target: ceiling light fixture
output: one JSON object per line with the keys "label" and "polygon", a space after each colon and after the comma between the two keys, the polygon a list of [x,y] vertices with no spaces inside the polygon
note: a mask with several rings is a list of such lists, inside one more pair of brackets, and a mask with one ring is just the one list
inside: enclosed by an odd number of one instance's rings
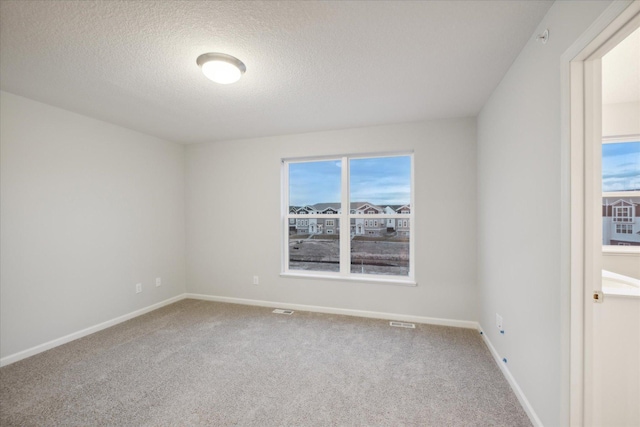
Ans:
{"label": "ceiling light fixture", "polygon": [[211,80],[217,83],[224,84],[228,84],[233,83],[239,80],[246,70],[246,67],[244,63],[235,57],[221,53],[207,53],[200,55],[197,59],[197,65],[201,68],[204,75]]}

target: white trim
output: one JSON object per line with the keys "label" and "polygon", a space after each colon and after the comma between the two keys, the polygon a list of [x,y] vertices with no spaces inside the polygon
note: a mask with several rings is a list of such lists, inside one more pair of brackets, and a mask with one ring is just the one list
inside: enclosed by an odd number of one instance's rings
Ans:
{"label": "white trim", "polygon": [[[411,188],[409,208],[410,208],[409,216],[410,224],[409,237],[410,241],[409,250],[410,251],[409,256],[410,261],[409,268],[409,276],[414,282],[416,279],[416,245],[417,241],[416,238],[417,234],[416,229],[417,221],[415,221],[416,201],[415,175],[416,171],[415,156],[411,154],[410,158],[411,164]],[[401,215],[407,215],[406,213]]]}
{"label": "white trim", "polygon": [[480,332],[484,342],[487,346],[496,363],[500,369],[530,420],[535,427],[543,427],[543,423],[539,418],[522,390],[509,370],[506,364],[502,359],[495,348],[490,341],[487,335],[483,331],[480,325],[478,325],[478,331]]}
{"label": "white trim", "polygon": [[0,360],[0,367],[8,365],[43,352],[110,327],[142,315],[181,300],[185,298],[185,294],[181,294],[160,302],[101,323],[44,343],[5,357]]}
{"label": "white trim", "polygon": [[328,307],[260,300],[198,294],[186,293],[186,298],[227,303],[255,306],[274,308],[274,307],[302,311],[352,316],[385,320],[394,320],[407,322],[474,329],[478,329],[478,323],[474,321],[459,320],[428,317],[380,312]]}
{"label": "white trim", "polygon": [[355,153],[345,153],[337,155],[323,155],[313,156],[291,157],[285,157],[281,158],[282,163],[291,161],[300,162],[313,162],[327,160],[340,160],[342,157],[357,158],[392,157],[399,157],[412,155],[416,152],[412,149],[410,150],[388,151]]}
{"label": "white trim", "polygon": [[602,198],[617,198],[621,199],[628,198],[633,198],[640,197],[640,191],[619,191],[615,192],[603,192],[602,194]]}
{"label": "white trim", "polygon": [[602,248],[603,254],[607,254],[607,256],[617,256],[621,255],[626,256],[636,256],[634,257],[640,256],[640,246],[623,246],[611,245],[607,245]]}
{"label": "white trim", "polygon": [[640,16],[639,11],[636,5],[629,8],[622,17],[622,19],[617,18],[618,20],[608,27],[596,38],[595,42],[592,43],[582,52],[588,56],[585,58],[580,55],[576,59],[583,61],[589,61],[593,59],[601,59],[609,52],[635,31],[640,25]]}
{"label": "white trim", "polygon": [[636,134],[631,135],[615,135],[603,136],[602,141],[603,144],[620,143],[629,143],[636,142],[640,141],[640,135]]}
{"label": "white trim", "polygon": [[[599,39],[601,44],[614,34],[616,30],[606,28],[623,12],[634,3],[634,0],[621,0],[617,1],[613,1],[607,8],[585,31],[565,52],[561,57],[562,66],[566,67],[570,61],[574,60],[579,61],[585,60],[593,51],[586,52],[586,47],[595,41]],[[630,8],[622,22],[629,20],[637,11]],[[563,93],[568,96],[568,86],[563,89]],[[563,123],[568,127],[569,123]],[[563,106],[568,107],[568,105]]]}
{"label": "white trim", "polygon": [[323,219],[330,219],[339,218],[339,214],[316,214],[310,213],[312,214],[285,214],[287,218],[302,219],[316,218]]}
{"label": "white trim", "polygon": [[344,277],[349,277],[351,270],[351,233],[350,231],[351,223],[349,215],[351,211],[350,194],[351,190],[350,173],[350,167],[351,163],[348,156],[341,157],[341,207],[340,214],[339,248],[339,274]]}
{"label": "white trim", "polygon": [[417,286],[417,282],[405,276],[382,275],[364,274],[352,273],[348,276],[343,276],[336,272],[331,272],[309,271],[308,273],[304,270],[290,270],[287,272],[280,273],[280,277],[319,279],[324,280],[336,280],[350,282],[364,282],[386,284],[405,286]]}
{"label": "white trim", "polygon": [[602,187],[602,170],[601,165],[602,155],[602,58],[593,55],[582,62],[584,72],[582,90],[584,96],[582,109],[584,129],[582,140],[584,149],[583,170],[583,178],[584,204],[575,208],[583,208],[583,272],[584,299],[583,320],[583,340],[584,344],[583,363],[584,368],[583,381],[584,388],[583,401],[584,409],[583,422],[585,426],[599,426],[601,404],[596,398],[596,376],[594,372],[596,365],[594,346],[595,320],[591,295],[595,292],[602,292]]}
{"label": "white trim", "polygon": [[412,214],[386,214],[382,213],[384,214],[350,214],[351,218],[369,219],[384,218],[402,219],[406,219]]}
{"label": "white trim", "polygon": [[561,423],[568,426],[582,426],[584,418],[584,302],[584,234],[583,230],[584,218],[584,181],[583,177],[584,163],[584,149],[583,138],[584,126],[582,114],[570,114],[571,108],[579,108],[583,103],[582,82],[584,69],[580,65],[568,61],[563,69],[562,82],[562,114],[563,131],[561,149],[561,179],[562,183],[561,194],[561,248],[561,304],[565,309],[561,310],[561,348],[562,353],[561,370],[562,374],[561,385]]}

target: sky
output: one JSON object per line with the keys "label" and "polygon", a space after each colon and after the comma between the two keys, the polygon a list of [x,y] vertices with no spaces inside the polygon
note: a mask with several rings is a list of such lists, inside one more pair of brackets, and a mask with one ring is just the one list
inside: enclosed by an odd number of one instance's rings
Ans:
{"label": "sky", "polygon": [[607,143],[602,145],[602,182],[603,192],[640,190],[640,142],[630,142],[628,143]]}
{"label": "sky", "polygon": [[[410,204],[411,162],[410,156],[397,156],[395,157],[358,158],[350,159],[349,169],[350,173],[350,200],[354,202],[366,201],[381,206]],[[321,161],[294,163],[289,163],[289,205],[296,206],[311,205],[319,203],[341,202],[341,159]]]}

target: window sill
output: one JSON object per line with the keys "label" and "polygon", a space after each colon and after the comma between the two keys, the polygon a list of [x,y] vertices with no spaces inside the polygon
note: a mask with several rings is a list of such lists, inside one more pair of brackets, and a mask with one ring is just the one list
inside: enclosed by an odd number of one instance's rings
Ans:
{"label": "window sill", "polygon": [[640,256],[640,246],[602,246],[602,253],[607,255],[612,254],[616,255],[616,254]]}
{"label": "window sill", "polygon": [[317,273],[308,274],[295,272],[282,272],[279,277],[292,278],[298,278],[327,280],[349,282],[363,282],[380,284],[384,284],[413,287],[417,286],[417,282],[409,278],[405,279],[378,277],[371,277],[356,275],[346,276],[332,275],[328,275]]}

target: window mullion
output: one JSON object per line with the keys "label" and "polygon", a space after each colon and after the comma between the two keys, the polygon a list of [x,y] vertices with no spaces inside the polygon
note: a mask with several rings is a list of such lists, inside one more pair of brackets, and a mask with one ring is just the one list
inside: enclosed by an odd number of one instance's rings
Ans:
{"label": "window mullion", "polygon": [[413,280],[415,280],[415,236],[416,222],[414,221],[416,205],[415,202],[415,171],[414,156],[411,156],[411,174],[410,183],[411,187],[410,198],[410,211],[409,215],[410,225],[409,236],[410,234],[409,256],[410,260],[409,265],[409,277]]}
{"label": "window mullion", "polygon": [[340,271],[341,275],[350,275],[350,220],[349,215],[350,211],[349,194],[349,162],[347,157],[342,157],[341,162],[341,203],[342,207],[340,221],[341,221],[340,232]]}
{"label": "window mullion", "polygon": [[281,264],[282,271],[289,272],[289,215],[288,217],[290,201],[289,203],[289,162],[282,162],[282,166],[281,171],[282,175],[283,187],[282,195],[281,199],[283,216],[282,221],[283,226],[282,235],[282,247],[283,257]]}

